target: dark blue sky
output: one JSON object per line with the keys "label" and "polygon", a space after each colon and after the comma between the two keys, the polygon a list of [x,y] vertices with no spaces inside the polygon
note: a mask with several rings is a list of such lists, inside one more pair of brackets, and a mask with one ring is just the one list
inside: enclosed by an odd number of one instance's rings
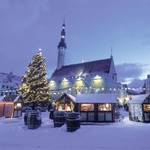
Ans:
{"label": "dark blue sky", "polygon": [[65,17],[66,23],[66,28],[67,36],[66,42],[68,48],[66,52],[66,64],[82,62],[82,60],[87,61],[106,58],[110,56],[110,50],[112,46],[115,63],[117,65],[117,69],[119,73],[119,79],[122,80],[129,78],[129,80],[135,78],[144,77],[149,71],[150,61],[150,0],[0,0],[0,72],[8,72],[12,71],[21,76],[25,71],[32,57],[36,52],[38,48],[42,48],[47,61],[49,75],[56,66],[57,54],[57,45],[59,41],[62,21]]}

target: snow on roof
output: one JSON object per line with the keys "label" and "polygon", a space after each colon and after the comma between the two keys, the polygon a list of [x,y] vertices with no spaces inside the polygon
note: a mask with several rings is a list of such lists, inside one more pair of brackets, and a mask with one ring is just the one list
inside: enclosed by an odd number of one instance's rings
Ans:
{"label": "snow on roof", "polygon": [[70,100],[71,98],[75,103],[76,101],[76,97],[72,96],[74,95],[68,94],[67,94],[69,98],[70,96]]}
{"label": "snow on roof", "polygon": [[4,94],[4,96],[0,96],[0,102],[4,100],[5,96]]}
{"label": "snow on roof", "polygon": [[127,103],[132,104],[139,104],[143,103],[146,98],[146,96],[147,98],[149,94],[139,94],[141,95],[136,95],[132,96],[130,101]]}
{"label": "snow on roof", "polygon": [[73,64],[64,66],[59,69],[55,70],[55,72],[53,73],[51,78],[54,79],[57,77],[67,77],[73,75],[77,75],[80,70],[82,70],[82,72],[87,73],[96,72],[100,72],[109,73],[112,59],[111,58],[107,58],[109,59],[98,60],[82,63],[77,64]]}
{"label": "snow on roof", "polygon": [[19,94],[15,99],[14,102],[17,102],[19,100],[20,96]]}
{"label": "snow on roof", "polygon": [[[73,96],[73,95],[65,93],[62,93],[64,94],[60,96],[56,101],[64,100],[65,102],[67,100],[68,101],[68,99],[69,98],[74,102],[76,102],[76,97]],[[67,99],[64,97],[68,96],[66,97],[69,97]]]}
{"label": "snow on roof", "polygon": [[76,98],[76,102],[79,103],[116,103],[117,99],[117,94],[80,94],[82,95],[78,95]]}

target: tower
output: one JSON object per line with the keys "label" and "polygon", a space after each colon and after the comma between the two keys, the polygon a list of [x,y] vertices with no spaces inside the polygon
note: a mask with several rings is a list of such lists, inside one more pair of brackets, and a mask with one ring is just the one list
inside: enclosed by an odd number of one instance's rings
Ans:
{"label": "tower", "polygon": [[57,65],[57,69],[60,69],[63,65],[64,67],[65,55],[65,51],[67,47],[65,41],[65,33],[66,35],[65,30],[65,23],[63,23],[61,33],[61,38],[57,48],[58,50],[58,56]]}

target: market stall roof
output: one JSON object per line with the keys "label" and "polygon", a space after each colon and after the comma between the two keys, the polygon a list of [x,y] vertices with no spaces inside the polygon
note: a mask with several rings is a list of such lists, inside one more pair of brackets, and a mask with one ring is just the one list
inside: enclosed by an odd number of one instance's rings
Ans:
{"label": "market stall roof", "polygon": [[[76,102],[76,98],[73,95],[65,93],[55,101],[63,100],[63,101],[68,101],[68,98],[74,102]],[[67,97],[69,97],[67,98]]]}
{"label": "market stall roof", "polygon": [[14,100],[14,102],[18,102],[20,98],[20,95],[18,95]]}
{"label": "market stall roof", "polygon": [[4,96],[0,96],[0,102],[2,102],[4,100],[5,96],[4,94]]}
{"label": "market stall roof", "polygon": [[67,94],[68,96],[69,98],[70,96],[70,100],[71,99],[75,102],[76,102],[76,98],[72,95],[71,94]]}
{"label": "market stall roof", "polygon": [[113,93],[109,94],[82,94],[77,96],[76,98],[76,102],[79,103],[116,103],[117,101],[117,94],[111,94]]}
{"label": "market stall roof", "polygon": [[66,65],[60,68],[61,69],[56,69],[52,75],[51,79],[55,79],[59,77],[68,77],[72,75],[78,75],[78,74],[82,69],[82,72],[87,74],[93,72],[98,72],[109,73],[111,65],[112,59],[113,58],[110,58],[106,59],[93,61],[82,63],[76,64]]}
{"label": "market stall roof", "polygon": [[136,95],[132,96],[130,101],[127,103],[132,104],[142,104],[144,101],[149,95],[150,94],[139,94],[141,95]]}

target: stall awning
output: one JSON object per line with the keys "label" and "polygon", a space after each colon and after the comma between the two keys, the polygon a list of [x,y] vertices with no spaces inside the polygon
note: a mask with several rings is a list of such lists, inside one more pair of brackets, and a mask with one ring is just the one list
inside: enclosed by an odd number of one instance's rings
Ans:
{"label": "stall awning", "polygon": [[130,101],[127,103],[132,104],[142,104],[144,101],[149,95],[150,94],[139,94],[141,95],[136,95],[132,96]]}
{"label": "stall awning", "polygon": [[80,94],[82,95],[78,95],[76,98],[76,102],[79,103],[116,103],[117,101],[117,94]]}

